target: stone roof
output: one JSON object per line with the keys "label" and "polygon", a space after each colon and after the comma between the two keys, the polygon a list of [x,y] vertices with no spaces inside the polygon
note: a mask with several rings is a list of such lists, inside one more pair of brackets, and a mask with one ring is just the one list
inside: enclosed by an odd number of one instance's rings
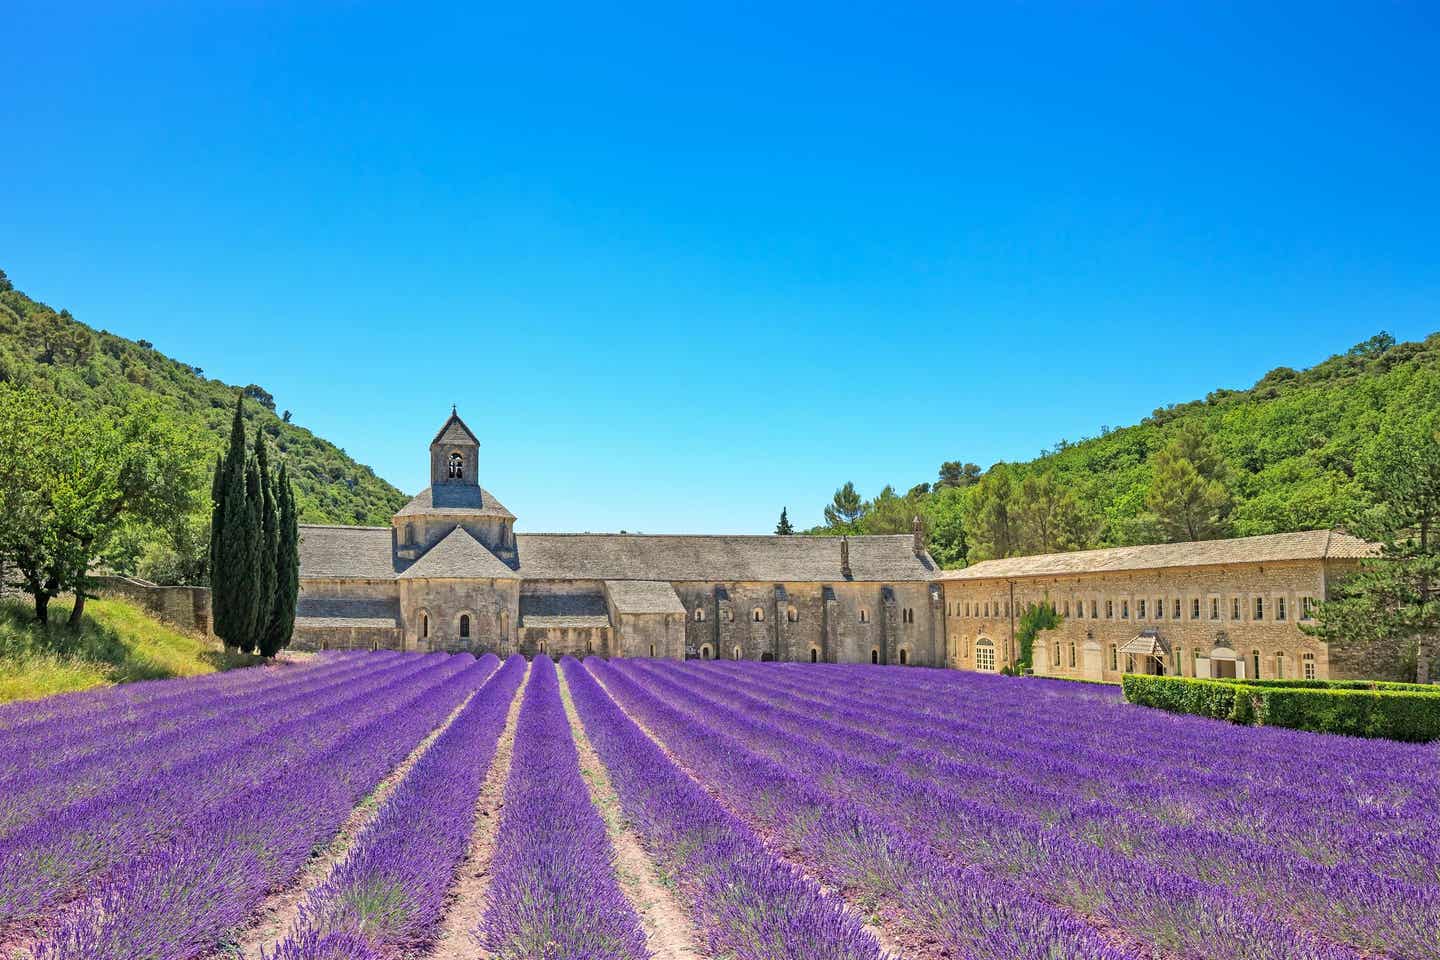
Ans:
{"label": "stone roof", "polygon": [[394,558],[392,528],[318,525],[299,525],[301,577],[312,579],[342,579],[393,580],[399,571]]}
{"label": "stone roof", "polygon": [[943,573],[941,579],[952,581],[1058,576],[1182,567],[1274,562],[1294,560],[1355,559],[1375,555],[1378,545],[1337,531],[1313,530],[1232,539],[1123,547],[999,559],[979,562],[968,567]]}
{"label": "stone roof", "polygon": [[513,520],[514,516],[491,494],[477,485],[465,483],[443,483],[424,489],[394,516],[400,517],[413,516],[490,516]]}
{"label": "stone roof", "polygon": [[[840,540],[830,537],[790,536],[702,536],[595,534],[518,534],[519,567],[510,573],[525,579],[554,580],[705,582],[845,582],[840,567]],[[308,579],[392,579],[404,568],[393,559],[391,527],[342,527],[302,525],[301,576]],[[940,572],[928,556],[915,557],[910,535],[850,537],[851,580],[865,582],[930,581]],[[496,577],[488,561],[482,558],[474,573],[451,565],[446,576]]]}
{"label": "stone roof", "polygon": [[521,594],[520,603],[520,627],[545,628],[606,627],[611,625],[605,598],[598,594],[551,594],[529,595]]}
{"label": "stone roof", "polygon": [[361,628],[398,628],[400,624],[400,613],[398,600],[362,598],[307,596],[302,594],[298,600],[296,615],[296,626],[314,628],[324,627]]}
{"label": "stone roof", "polygon": [[461,526],[457,525],[452,531],[397,577],[406,580],[476,578],[489,579],[519,579],[519,575],[500,560]]}
{"label": "stone roof", "polygon": [[[520,573],[527,579],[634,580],[712,582],[842,582],[840,538],[805,536],[735,536],[592,534],[517,534]],[[915,557],[911,535],[850,537],[852,581],[929,581],[939,571],[929,557]]]}
{"label": "stone roof", "polygon": [[472,445],[479,446],[479,442],[476,436],[461,419],[452,407],[452,413],[445,423],[437,433],[431,444],[460,445]]}
{"label": "stone roof", "polygon": [[687,612],[670,582],[662,581],[605,581],[606,593],[618,614],[679,614],[683,616]]}

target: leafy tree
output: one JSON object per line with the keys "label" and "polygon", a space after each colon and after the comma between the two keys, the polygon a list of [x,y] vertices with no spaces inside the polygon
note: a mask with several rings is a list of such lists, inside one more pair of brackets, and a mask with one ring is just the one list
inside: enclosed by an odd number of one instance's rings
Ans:
{"label": "leafy tree", "polygon": [[968,558],[970,562],[1010,556],[1016,553],[1021,543],[1019,524],[1016,515],[1016,485],[1012,480],[1010,470],[1002,465],[997,465],[976,484],[965,523],[966,538],[969,545]]}
{"label": "leafy tree", "polygon": [[828,527],[838,530],[853,532],[856,524],[863,514],[864,510],[863,503],[852,482],[847,481],[833,496],[831,503],[824,508],[824,518]]}
{"label": "leafy tree", "polygon": [[943,487],[935,491],[920,504],[927,531],[927,544],[930,554],[941,567],[950,568],[963,565],[967,558],[968,546],[965,531],[966,503],[968,490],[959,487]]}
{"label": "leafy tree", "polygon": [[1428,683],[1435,639],[1440,632],[1440,415],[1419,414],[1388,419],[1360,463],[1362,481],[1376,494],[1376,506],[1357,524],[1356,532],[1382,544],[1379,556],[1363,561],[1360,571],[1337,587],[1335,598],[1320,605],[1315,626],[1310,629],[1339,648],[1375,647],[1398,651],[1398,655],[1370,656],[1368,661],[1397,663],[1407,679]]}
{"label": "leafy tree", "polygon": [[1020,553],[1043,553],[1073,550],[1088,546],[1090,525],[1079,502],[1071,489],[1058,482],[1051,471],[1028,475],[1020,484],[1014,510],[1015,519],[1018,523]]}
{"label": "leafy tree", "polygon": [[1053,602],[1045,601],[1026,608],[1018,620],[1016,633],[1018,648],[1018,660],[1017,665],[1022,671],[1033,668],[1033,652],[1034,642],[1042,631],[1057,629],[1063,622],[1063,618],[1057,613]]}
{"label": "leafy tree", "polygon": [[1201,421],[1190,421],[1182,425],[1172,441],[1157,452],[1152,459],[1154,475],[1146,504],[1155,515],[1163,535],[1170,541],[1193,541],[1213,539],[1227,535],[1230,529],[1228,519],[1233,503],[1226,481],[1228,469],[1208,430]]}
{"label": "leafy tree", "polygon": [[782,511],[775,532],[778,535],[792,535],[796,532],[788,518],[788,509],[782,507]]}
{"label": "leafy tree", "polygon": [[4,269],[0,269],[0,292],[7,292],[12,290],[13,286],[5,273]]}

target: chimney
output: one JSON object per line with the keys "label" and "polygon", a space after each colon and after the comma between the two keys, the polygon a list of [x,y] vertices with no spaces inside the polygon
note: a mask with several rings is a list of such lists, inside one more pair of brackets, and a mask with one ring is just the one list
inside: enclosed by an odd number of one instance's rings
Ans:
{"label": "chimney", "polygon": [[846,579],[852,579],[852,572],[849,557],[849,549],[848,536],[842,536],[840,544],[841,554],[841,570],[842,576]]}
{"label": "chimney", "polygon": [[912,527],[913,550],[916,557],[923,557],[925,550],[925,546],[924,529],[922,521],[919,515],[915,515],[913,520]]}

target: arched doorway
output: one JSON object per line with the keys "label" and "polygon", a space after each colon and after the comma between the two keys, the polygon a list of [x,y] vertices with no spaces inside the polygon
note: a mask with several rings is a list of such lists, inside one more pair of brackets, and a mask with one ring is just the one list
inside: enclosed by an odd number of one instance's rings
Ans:
{"label": "arched doorway", "polygon": [[871,661],[872,665],[879,665],[879,653],[878,649],[872,648],[871,655]]}
{"label": "arched doorway", "polygon": [[770,662],[774,660],[774,655],[767,651],[761,654],[760,660],[763,662]]}
{"label": "arched doorway", "polygon": [[977,671],[996,672],[996,651],[993,643],[989,638],[978,638],[975,644],[975,662]]}
{"label": "arched doorway", "polygon": [[900,665],[908,665],[908,650],[902,647],[899,651],[899,661]]}
{"label": "arched doorway", "polygon": [[702,660],[709,660],[713,658],[713,652],[711,646],[708,644],[703,644],[700,649],[700,656]]}
{"label": "arched doorway", "polygon": [[818,663],[818,650],[814,648],[811,648],[810,653],[810,663]]}

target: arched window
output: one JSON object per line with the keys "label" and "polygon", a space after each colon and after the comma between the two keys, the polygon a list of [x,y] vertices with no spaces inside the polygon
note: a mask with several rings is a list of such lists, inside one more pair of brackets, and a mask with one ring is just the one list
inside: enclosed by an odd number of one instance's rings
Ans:
{"label": "arched window", "polygon": [[428,613],[422,613],[421,618],[421,638],[428,638],[429,634],[429,620]]}
{"label": "arched window", "polygon": [[693,617],[695,622],[704,622],[706,618],[705,609],[703,606],[697,606],[694,611]]}
{"label": "arched window", "polygon": [[653,643],[649,645],[649,654],[650,658],[655,658],[655,646]]}
{"label": "arched window", "polygon": [[593,640],[586,640],[586,653],[589,654],[593,653]]}
{"label": "arched window", "polygon": [[1069,648],[1068,652],[1069,656],[1068,661],[1070,668],[1075,668],[1077,664],[1076,645],[1074,641],[1069,642]]}
{"label": "arched window", "polygon": [[755,607],[752,612],[752,618],[754,622],[764,622],[764,610],[760,607]]}
{"label": "arched window", "polygon": [[902,647],[899,652],[899,663],[902,665],[908,665],[908,650]]}
{"label": "arched window", "polygon": [[700,649],[700,656],[702,660],[708,660],[712,659],[712,650],[709,644],[703,644]]}
{"label": "arched window", "polygon": [[810,660],[813,664],[818,662],[818,650],[814,648],[811,648],[810,653]]}
{"label": "arched window", "polygon": [[1119,670],[1118,655],[1118,646],[1112,642],[1110,645],[1110,670],[1115,671]]}
{"label": "arched window", "polygon": [[872,648],[871,655],[871,660],[872,664],[878,665],[879,662],[878,649]]}
{"label": "arched window", "polygon": [[470,636],[470,618],[468,614],[461,614],[459,621],[459,636],[463,639],[468,639]]}
{"label": "arched window", "polygon": [[452,452],[449,457],[447,468],[447,479],[463,479],[464,473],[464,465],[463,456],[458,452]]}
{"label": "arched window", "polygon": [[741,650],[739,646],[735,646],[732,651],[732,659],[737,660],[741,659]]}
{"label": "arched window", "polygon": [[799,618],[799,614],[797,608],[792,605],[787,608],[787,618],[788,622],[793,623],[798,622]]}
{"label": "arched window", "polygon": [[538,645],[537,648],[539,653],[544,653],[546,650],[546,641],[542,639],[543,640],[538,641]]}

